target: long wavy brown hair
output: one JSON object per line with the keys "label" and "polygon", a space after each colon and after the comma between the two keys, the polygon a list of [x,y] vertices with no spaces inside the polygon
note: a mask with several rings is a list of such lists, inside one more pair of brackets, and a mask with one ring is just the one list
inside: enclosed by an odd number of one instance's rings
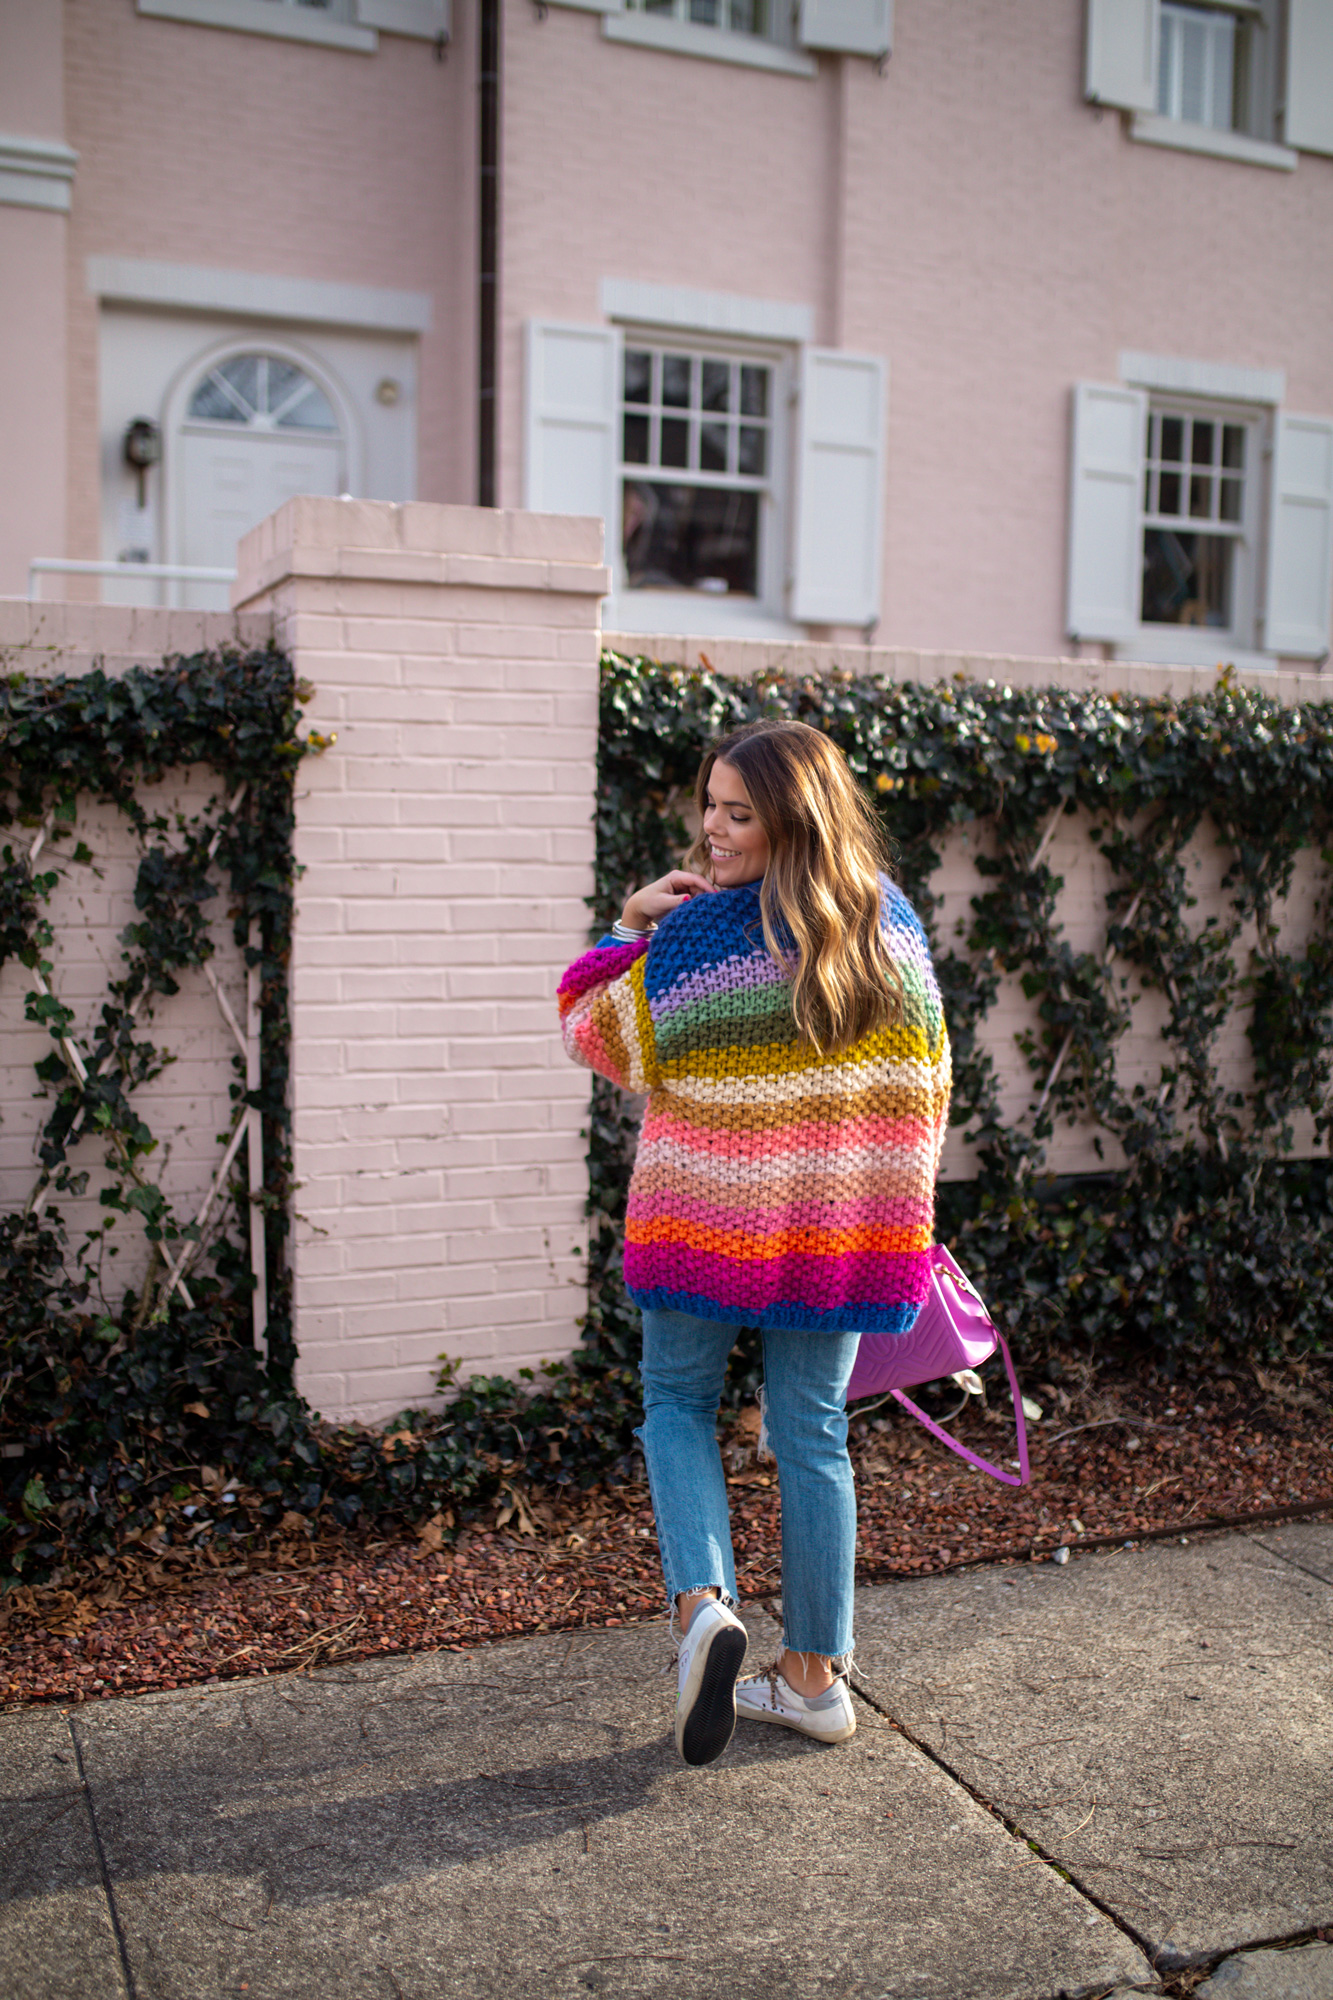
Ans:
{"label": "long wavy brown hair", "polygon": [[[802,1038],[822,1054],[844,1051],[868,1034],[903,1019],[904,983],[889,951],[881,921],[881,874],[890,872],[890,857],[877,818],[858,788],[840,750],[823,733],[797,720],[746,724],[713,744],[702,760],[696,784],[696,805],[702,819],[713,766],[721,759],[738,772],[771,847],[760,896],[764,943],[791,983],[792,1012]],[[708,839],[702,829],[684,865],[712,877]]]}

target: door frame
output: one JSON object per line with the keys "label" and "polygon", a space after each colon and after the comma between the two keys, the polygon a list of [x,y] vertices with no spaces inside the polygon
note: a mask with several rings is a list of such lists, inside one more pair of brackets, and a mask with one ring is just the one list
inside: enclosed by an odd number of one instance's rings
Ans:
{"label": "door frame", "polygon": [[[163,443],[162,480],[162,518],[166,563],[182,562],[184,493],[180,472],[179,441],[186,427],[188,402],[200,378],[218,363],[243,353],[264,353],[288,361],[308,373],[326,395],[338,419],[345,491],[355,494],[361,490],[364,454],[361,430],[352,398],[324,359],[301,342],[257,328],[238,330],[199,349],[176,371],[163,396],[161,416]],[[167,586],[167,602],[178,605],[182,587],[173,582]]]}

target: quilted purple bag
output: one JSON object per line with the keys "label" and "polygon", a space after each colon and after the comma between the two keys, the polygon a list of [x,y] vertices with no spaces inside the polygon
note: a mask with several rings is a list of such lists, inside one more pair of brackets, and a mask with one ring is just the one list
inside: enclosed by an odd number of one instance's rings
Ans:
{"label": "quilted purple bag", "polygon": [[[974,1287],[944,1246],[935,1245],[930,1252],[931,1288],[912,1329],[905,1334],[863,1333],[847,1392],[847,1401],[887,1392],[946,1446],[970,1464],[1008,1485],[1019,1486],[1029,1483],[1030,1473],[1022,1398],[1009,1349]],[[967,1449],[916,1405],[903,1390],[980,1366],[998,1348],[1003,1356],[1015,1413],[1019,1470],[1017,1474],[999,1468]]]}

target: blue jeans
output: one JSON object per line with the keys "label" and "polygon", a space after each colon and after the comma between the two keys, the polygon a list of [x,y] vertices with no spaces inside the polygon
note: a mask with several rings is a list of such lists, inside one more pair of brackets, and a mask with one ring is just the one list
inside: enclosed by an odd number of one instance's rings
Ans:
{"label": "blue jeans", "polygon": [[[778,1328],[763,1332],[767,1438],[778,1463],[782,1516],[782,1601],[785,1645],[792,1650],[840,1659],[851,1653],[856,1511],[844,1402],[859,1335]],[[642,1311],[644,1422],[641,1431],[668,1599],[711,1587],[735,1604],[736,1582],[725,1481],[716,1432],[717,1414],[728,1358],[742,1327],[670,1310]]]}

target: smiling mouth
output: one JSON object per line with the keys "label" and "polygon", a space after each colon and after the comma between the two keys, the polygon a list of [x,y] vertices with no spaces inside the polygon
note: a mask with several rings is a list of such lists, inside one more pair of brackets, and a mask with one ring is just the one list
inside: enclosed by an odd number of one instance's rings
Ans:
{"label": "smiling mouth", "polygon": [[722,849],[710,843],[710,852],[715,860],[731,858],[740,858],[740,852],[736,850],[728,850]]}

